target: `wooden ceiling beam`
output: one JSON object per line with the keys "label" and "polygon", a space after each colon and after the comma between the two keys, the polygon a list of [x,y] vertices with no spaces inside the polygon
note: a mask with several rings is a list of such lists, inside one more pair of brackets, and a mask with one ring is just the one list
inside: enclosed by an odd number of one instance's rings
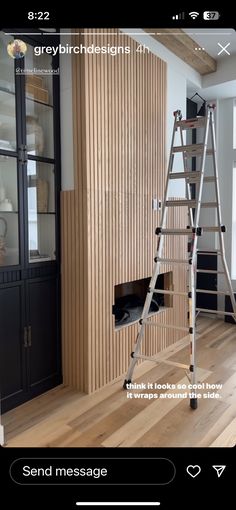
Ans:
{"label": "wooden ceiling beam", "polygon": [[188,35],[181,29],[170,29],[146,28],[144,32],[151,33],[155,32],[155,35],[149,35],[153,38],[162,44],[166,47],[177,56],[182,59],[185,63],[189,65],[197,71],[202,75],[208,74],[216,71],[217,67],[217,63],[215,59],[210,56],[206,51],[202,50],[201,51],[194,49],[200,45],[197,43]]}

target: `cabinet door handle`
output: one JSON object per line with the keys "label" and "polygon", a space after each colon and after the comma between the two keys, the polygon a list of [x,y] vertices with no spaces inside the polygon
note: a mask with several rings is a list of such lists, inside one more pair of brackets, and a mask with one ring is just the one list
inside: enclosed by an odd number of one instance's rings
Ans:
{"label": "cabinet door handle", "polygon": [[31,327],[29,324],[28,329],[28,347],[31,347],[32,343],[31,332]]}
{"label": "cabinet door handle", "polygon": [[24,347],[27,348],[28,346],[28,333],[27,326],[25,326],[24,329],[24,334],[23,339]]}

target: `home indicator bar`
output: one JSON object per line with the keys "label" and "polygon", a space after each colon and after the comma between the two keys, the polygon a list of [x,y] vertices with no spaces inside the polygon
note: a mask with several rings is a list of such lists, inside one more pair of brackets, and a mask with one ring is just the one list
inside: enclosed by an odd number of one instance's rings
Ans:
{"label": "home indicator bar", "polygon": [[76,502],[76,505],[79,506],[100,506],[98,507],[107,506],[152,506],[150,507],[160,506],[160,502]]}

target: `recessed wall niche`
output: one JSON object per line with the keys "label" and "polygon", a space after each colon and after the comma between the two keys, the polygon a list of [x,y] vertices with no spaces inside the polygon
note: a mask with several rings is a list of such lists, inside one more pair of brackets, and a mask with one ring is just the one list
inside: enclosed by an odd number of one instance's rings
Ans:
{"label": "recessed wall niche", "polygon": [[[147,291],[150,283],[151,277],[147,278],[141,279],[129,282],[125,282],[114,287],[114,304],[112,308],[112,312],[114,316],[114,325],[116,330],[134,323],[140,320]],[[155,294],[154,292],[149,312],[149,316],[156,314],[166,308],[169,308],[173,306],[173,295],[161,293]],[[155,289],[173,290],[173,271],[158,274]]]}

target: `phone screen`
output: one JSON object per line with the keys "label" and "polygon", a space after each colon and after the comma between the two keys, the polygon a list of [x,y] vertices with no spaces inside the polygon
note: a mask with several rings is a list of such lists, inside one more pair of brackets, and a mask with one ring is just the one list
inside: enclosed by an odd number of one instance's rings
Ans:
{"label": "phone screen", "polygon": [[0,452],[5,494],[10,506],[15,501],[32,509],[32,493],[36,507],[45,504],[46,497],[60,508],[92,507],[157,507],[169,509],[180,503],[182,508],[207,504],[216,499],[219,505],[233,496],[231,480],[235,471],[236,418],[235,397],[236,351],[236,40],[235,24],[222,7],[220,11],[163,11],[158,17],[116,18],[86,13],[85,19],[69,12],[28,10],[4,19],[0,34],[0,388],[1,395]]}

